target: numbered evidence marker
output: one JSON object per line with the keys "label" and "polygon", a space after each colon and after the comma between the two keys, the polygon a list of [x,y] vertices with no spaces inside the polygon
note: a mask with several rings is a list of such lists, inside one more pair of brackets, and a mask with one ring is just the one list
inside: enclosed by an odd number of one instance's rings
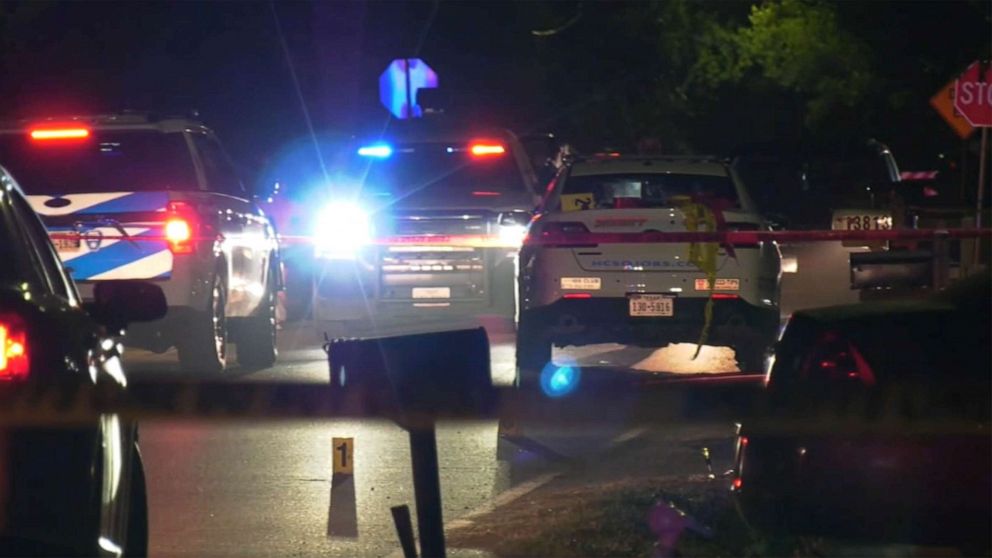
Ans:
{"label": "numbered evidence marker", "polygon": [[333,453],[333,475],[352,475],[354,467],[353,464],[354,438],[338,438],[336,437],[332,439]]}
{"label": "numbered evidence marker", "polygon": [[579,193],[575,194],[564,194],[560,196],[561,206],[563,212],[579,211],[591,209],[595,209],[594,197],[592,193]]}

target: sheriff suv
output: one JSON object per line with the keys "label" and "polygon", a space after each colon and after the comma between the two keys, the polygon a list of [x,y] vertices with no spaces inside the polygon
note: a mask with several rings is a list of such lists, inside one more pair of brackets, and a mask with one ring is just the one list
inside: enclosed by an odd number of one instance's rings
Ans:
{"label": "sheriff suv", "polygon": [[167,297],[168,313],[164,319],[132,328],[127,341],[134,346],[161,352],[175,345],[183,370],[219,373],[227,366],[227,341],[236,343],[239,364],[251,368],[271,367],[276,357],[274,308],[279,282],[278,246],[271,224],[245,191],[213,131],[188,118],[159,118],[145,114],[120,114],[23,121],[0,127],[0,160],[20,182],[32,207],[44,220],[59,255],[85,300],[92,300],[95,285],[108,280],[149,280],[161,287]]}
{"label": "sheriff suv", "polygon": [[611,233],[657,234],[690,231],[684,209],[689,203],[708,208],[719,230],[757,230],[766,227],[743,186],[723,162],[710,158],[628,157],[612,155],[578,161],[564,168],[549,186],[520,254],[519,283],[520,307],[516,352],[520,380],[535,379],[551,360],[552,347],[610,342],[649,346],[673,342],[695,342],[700,338],[708,298],[714,298],[709,343],[734,347],[741,370],[760,371],[766,350],[774,340],[779,326],[780,253],[774,242],[719,247],[714,257],[716,276],[712,290],[707,273],[690,260],[690,243],[640,242],[617,242]]}

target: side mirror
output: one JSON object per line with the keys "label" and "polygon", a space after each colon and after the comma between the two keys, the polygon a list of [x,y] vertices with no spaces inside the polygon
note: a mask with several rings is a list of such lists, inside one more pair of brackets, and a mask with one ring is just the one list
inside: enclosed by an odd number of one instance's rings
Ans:
{"label": "side mirror", "polygon": [[167,303],[162,289],[156,285],[149,282],[118,280],[97,282],[94,289],[94,301],[87,305],[91,315],[101,323],[111,329],[122,329],[132,322],[141,322],[157,320],[165,316],[167,312]]}

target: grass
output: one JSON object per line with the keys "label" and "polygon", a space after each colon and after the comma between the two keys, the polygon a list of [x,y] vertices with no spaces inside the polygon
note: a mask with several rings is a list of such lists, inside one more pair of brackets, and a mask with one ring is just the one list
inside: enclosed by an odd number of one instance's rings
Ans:
{"label": "grass", "polygon": [[649,517],[655,507],[671,504],[711,531],[709,536],[685,529],[675,546],[674,555],[703,557],[814,556],[820,553],[801,539],[791,538],[765,539],[752,532],[739,517],[724,483],[700,479],[688,482],[683,478],[674,483],[670,478],[655,484],[631,486],[622,482],[603,485],[561,488],[511,504],[509,508],[480,519],[472,526],[452,534],[452,546],[483,548],[502,556],[580,557],[584,556],[635,557],[665,555],[649,525]]}

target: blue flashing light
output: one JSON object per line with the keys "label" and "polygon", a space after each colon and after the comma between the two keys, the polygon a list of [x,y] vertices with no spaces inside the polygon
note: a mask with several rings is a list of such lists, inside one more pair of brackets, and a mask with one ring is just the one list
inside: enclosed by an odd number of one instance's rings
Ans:
{"label": "blue flashing light", "polygon": [[556,398],[565,396],[573,392],[578,387],[581,376],[581,369],[573,365],[557,366],[552,363],[548,363],[541,372],[540,381],[540,385],[543,392],[549,397]]}
{"label": "blue flashing light", "polygon": [[357,154],[364,157],[387,158],[392,155],[393,151],[392,147],[385,144],[377,144],[375,145],[359,147]]}

